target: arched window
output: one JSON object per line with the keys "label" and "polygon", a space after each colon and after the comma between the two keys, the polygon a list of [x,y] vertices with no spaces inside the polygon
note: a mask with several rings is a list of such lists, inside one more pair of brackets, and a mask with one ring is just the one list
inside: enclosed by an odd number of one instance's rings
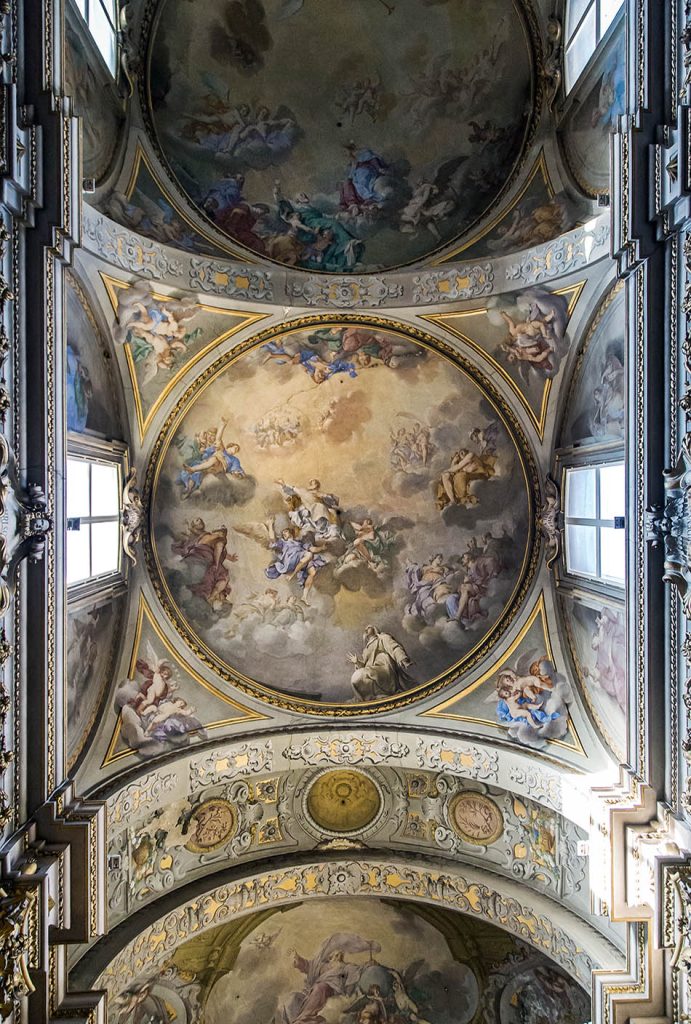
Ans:
{"label": "arched window", "polygon": [[117,0],[75,0],[78,9],[88,26],[95,43],[112,75],[115,77],[117,66]]}
{"label": "arched window", "polygon": [[571,89],[595,52],[598,45],[610,28],[625,0],[569,0],[566,27],[565,70],[567,92]]}

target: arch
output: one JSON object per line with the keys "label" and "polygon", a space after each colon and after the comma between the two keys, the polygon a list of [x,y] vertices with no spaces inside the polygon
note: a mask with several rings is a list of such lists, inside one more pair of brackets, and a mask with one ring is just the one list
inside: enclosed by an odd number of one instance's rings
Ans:
{"label": "arch", "polygon": [[524,900],[520,884],[498,878],[480,870],[399,856],[384,859],[364,856],[354,859],[330,858],[327,853],[320,859],[293,859],[289,864],[276,862],[258,873],[225,872],[213,888],[194,892],[189,886],[186,899],[154,918],[155,907],[139,913],[139,923],[150,922],[132,937],[132,920],[110,933],[108,941],[97,944],[75,969],[77,984],[106,989],[111,998],[136,978],[163,964],[172,949],[189,938],[225,922],[245,916],[268,906],[279,907],[317,898],[380,897],[426,903],[473,916],[502,928],[551,958],[590,992],[592,970],[620,968],[624,957],[602,936],[576,916],[539,894],[531,894],[530,906]]}

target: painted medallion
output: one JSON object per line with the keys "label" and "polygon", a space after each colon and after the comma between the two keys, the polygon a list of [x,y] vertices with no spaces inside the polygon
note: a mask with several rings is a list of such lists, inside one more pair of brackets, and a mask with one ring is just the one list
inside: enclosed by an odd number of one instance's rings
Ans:
{"label": "painted medallion", "polygon": [[159,595],[179,631],[203,659],[230,682],[305,710],[348,711],[404,702],[447,681],[484,654],[511,618],[532,570],[532,509],[534,474],[521,432],[488,383],[423,337],[359,318],[333,322],[314,317],[262,335],[218,360],[181,400],[158,441],[148,476],[152,527],[150,561]]}
{"label": "painted medallion", "polygon": [[158,145],[179,185],[202,216],[230,240],[257,255],[289,266],[330,273],[381,270],[423,259],[465,233],[501,194],[521,157],[533,120],[531,48],[519,5],[505,0],[454,0],[352,0],[335,5],[308,0],[216,0],[201,5],[182,0],[166,0],[153,30],[148,77],[149,113]]}
{"label": "painted medallion", "polygon": [[307,810],[313,822],[326,831],[340,833],[352,833],[360,831],[373,822],[381,808],[381,797],[376,785],[370,777],[359,771],[347,769],[338,769],[321,773],[310,786],[306,799]]}
{"label": "painted medallion", "polygon": [[497,841],[502,834],[504,826],[503,817],[501,811],[495,802],[482,794],[471,791],[459,793],[450,807],[450,818],[452,826],[461,838],[474,845],[489,845]]}

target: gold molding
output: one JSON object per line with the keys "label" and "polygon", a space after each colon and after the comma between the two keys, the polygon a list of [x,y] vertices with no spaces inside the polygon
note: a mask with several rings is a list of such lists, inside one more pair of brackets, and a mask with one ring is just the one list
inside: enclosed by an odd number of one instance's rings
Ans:
{"label": "gold molding", "polygon": [[529,532],[518,580],[497,623],[462,659],[443,673],[396,696],[352,705],[333,702],[314,702],[282,692],[238,672],[207,647],[186,622],[167,585],[150,529],[145,538],[145,558],[154,590],[175,630],[198,658],[228,682],[253,696],[283,709],[307,714],[355,717],[406,706],[455,681],[466,671],[486,656],[514,619],[528,593],[538,565],[541,543],[535,532],[535,511],[540,503],[539,475],[532,450],[521,424],[495,384],[453,346],[426,333],[413,326],[375,316],[352,314],[307,316],[268,328],[236,345],[232,351],[221,354],[183,393],[169,413],[154,444],[147,469],[142,501],[151,511],[163,461],[176,430],[190,404],[239,357],[269,340],[312,327],[338,327],[347,324],[365,324],[392,333],[440,355],[454,365],[478,387],[495,410],[508,433],[518,454],[527,494],[529,510]]}
{"label": "gold molding", "polygon": [[[508,728],[504,725],[495,721],[449,712],[445,709],[453,706],[475,691],[504,666],[526,637],[536,620],[540,615],[546,655],[554,663],[554,656],[547,626],[546,610],[544,591],[541,591],[533,609],[522,627],[508,648],[496,662],[465,689],[446,699],[440,704],[421,713],[420,717],[439,718],[489,726],[504,731]],[[573,745],[562,740],[548,739],[546,743],[587,756],[574,723],[573,718],[569,713],[568,729],[574,741]],[[541,755],[537,750],[536,755]]]}
{"label": "gold molding", "polygon": [[550,199],[554,198],[555,190],[548,171],[544,149],[541,148],[536,161],[526,177],[524,182],[508,206],[500,212],[474,235],[466,241],[442,257],[432,261],[432,265],[444,265],[484,238],[499,224],[512,213],[531,185],[539,172],[541,172],[543,182]]}
{"label": "gold molding", "polygon": [[[141,143],[137,142],[134,157],[132,170],[125,191],[126,198],[130,200],[136,187],[142,163],[165,199],[180,219],[201,238],[209,243],[210,248],[216,249],[216,254],[209,253],[194,252],[191,254],[210,258],[223,258],[223,255],[234,260],[238,260],[246,264],[257,264],[257,259],[248,257],[225,243],[226,236],[220,233],[221,242],[214,238],[200,224],[195,224],[172,197],[167,186],[156,171]],[[188,250],[178,249],[183,252]],[[173,242],[172,248],[176,248]]]}
{"label": "gold molding", "polygon": [[[206,690],[241,713],[233,717],[204,724],[206,730],[215,729],[242,722],[265,720],[269,717],[253,709],[248,708],[221,691],[205,679],[183,659],[171,645],[158,624],[143,593],[140,591],[135,634],[127,676],[132,677],[136,669],[143,626],[145,618],[173,661]],[[100,767],[104,768],[117,761],[136,753],[134,749],[128,747],[123,750],[115,752],[121,731],[121,721],[119,715],[106,752]]]}
{"label": "gold molding", "polygon": [[[123,347],[132,386],[139,433],[139,441],[142,441],[154,417],[171,392],[190,369],[216,347],[231,337],[261,321],[270,317],[272,313],[258,313],[226,308],[197,302],[200,311],[244,317],[245,319],[211,341],[180,367],[158,396],[145,416],[143,410],[140,390],[130,344],[125,342]],[[100,276],[106,289],[114,314],[117,318],[117,292],[131,288],[133,284],[111,276],[101,271]],[[157,301],[176,301],[174,297],[152,291],[152,297]]]}
{"label": "gold molding", "polygon": [[[485,306],[452,312],[429,314],[421,314],[418,318],[432,323],[453,335],[465,344],[469,345],[475,352],[488,361],[507,383],[526,411],[541,441],[543,440],[547,414],[548,402],[553,382],[557,378],[548,378],[544,381],[540,412],[538,417],[530,405],[524,393],[518,384],[501,364],[483,347],[448,322],[455,318],[483,315],[489,313],[489,307]],[[567,308],[567,329],[586,282],[584,280],[560,289],[550,290],[550,294],[563,295],[570,295]],[[530,290],[527,286],[519,291]]]}

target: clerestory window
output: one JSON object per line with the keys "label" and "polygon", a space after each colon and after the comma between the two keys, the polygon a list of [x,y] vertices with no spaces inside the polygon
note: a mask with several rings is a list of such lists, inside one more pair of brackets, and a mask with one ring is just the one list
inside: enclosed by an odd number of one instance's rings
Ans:
{"label": "clerestory window", "polygon": [[77,8],[87,24],[95,43],[112,75],[116,77],[117,63],[117,29],[118,19],[117,0],[75,0]]}
{"label": "clerestory window", "polygon": [[565,61],[566,88],[568,92],[575,83],[593,55],[598,45],[609,29],[624,4],[624,0],[569,0],[566,30]]}
{"label": "clerestory window", "polygon": [[626,547],[625,542],[625,471],[623,461],[568,468],[565,474],[565,556],[567,573],[623,587],[625,578]]}
{"label": "clerestory window", "polygon": [[120,573],[122,568],[121,521],[122,468],[120,462],[92,458],[82,455],[69,455],[67,459],[66,486],[67,524],[66,551],[66,567],[67,583],[70,587],[92,581],[106,581]]}

